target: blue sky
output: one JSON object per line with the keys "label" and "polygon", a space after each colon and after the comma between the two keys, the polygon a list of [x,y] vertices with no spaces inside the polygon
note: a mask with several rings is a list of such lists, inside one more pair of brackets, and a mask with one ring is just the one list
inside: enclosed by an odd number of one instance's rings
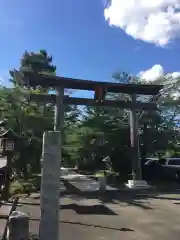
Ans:
{"label": "blue sky", "polygon": [[179,60],[180,49],[179,41],[176,39],[169,45],[161,47],[151,42],[140,40],[136,40],[122,29],[115,26],[110,26],[104,17],[105,0],[50,0],[33,0],[29,1],[17,0],[0,0],[0,47],[1,51],[0,70],[0,76],[7,79],[9,69],[18,67],[20,58],[25,50],[30,51],[37,51],[40,49],[46,49],[53,57],[54,63],[57,67],[57,74],[63,76],[95,80],[110,80],[113,73],[117,71],[126,71],[130,73],[136,74],[151,68],[157,64],[161,65],[164,70],[169,72],[180,71]]}

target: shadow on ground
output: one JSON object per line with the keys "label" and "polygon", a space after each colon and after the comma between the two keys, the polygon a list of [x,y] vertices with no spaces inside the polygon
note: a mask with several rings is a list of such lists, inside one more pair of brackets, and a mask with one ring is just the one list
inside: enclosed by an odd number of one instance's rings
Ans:
{"label": "shadow on ground", "polygon": [[[66,180],[62,180],[65,186],[66,190],[60,193],[60,197],[67,197],[73,199],[77,201],[81,201],[83,199],[99,199],[99,205],[86,206],[74,204],[61,205],[61,209],[71,209],[75,211],[79,214],[93,214],[116,215],[115,213],[111,212],[111,210],[107,208],[104,204],[108,203],[119,204],[124,204],[124,206],[134,206],[142,208],[144,210],[151,210],[155,207],[147,200],[154,199],[158,199],[174,201],[179,201],[172,204],[180,205],[180,201],[180,197],[173,196],[176,194],[180,194],[180,188],[177,184],[175,187],[169,186],[158,186],[154,188],[147,190],[110,190],[103,194],[96,190],[92,191],[87,191],[89,190],[82,191],[74,186],[70,181]],[[21,204],[28,205],[33,205],[35,206],[40,204],[38,203],[29,203],[24,200]],[[173,194],[172,197],[165,194]],[[39,197],[35,198],[38,199]]]}
{"label": "shadow on ground", "polygon": [[115,213],[107,207],[103,205],[93,205],[89,206],[85,205],[72,204],[68,204],[66,205],[61,205],[60,208],[62,210],[71,210],[69,209],[73,210],[78,214],[87,214],[104,215],[118,215]]}

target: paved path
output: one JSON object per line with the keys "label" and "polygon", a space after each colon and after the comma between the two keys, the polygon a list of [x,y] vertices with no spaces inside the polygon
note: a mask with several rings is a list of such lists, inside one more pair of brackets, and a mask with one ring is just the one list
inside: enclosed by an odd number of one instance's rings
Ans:
{"label": "paved path", "polygon": [[7,222],[7,220],[12,210],[12,203],[4,203],[2,204],[1,202],[0,207],[0,239],[2,239],[4,233],[6,228]]}
{"label": "paved path", "polygon": [[[135,200],[129,199],[118,200],[112,199],[112,201],[104,202],[100,199],[86,199],[80,196],[75,195],[63,197],[61,199],[60,222],[60,240],[72,240],[75,235],[77,239],[86,240],[112,239],[117,240],[121,239],[138,240],[154,240],[158,239],[163,240],[170,240],[168,239],[178,240],[180,235],[180,210],[178,204],[180,204],[180,196],[167,194],[166,196],[160,196],[157,198],[151,197],[144,199],[144,197]],[[31,220],[30,225],[32,233],[38,233],[38,228],[40,216],[39,199],[33,198],[25,198],[20,201],[24,204],[20,208],[29,213]]]}
{"label": "paved path", "polygon": [[[60,212],[60,221],[59,225],[60,231],[60,240],[71,240],[75,237],[79,240],[89,240],[110,239],[117,240],[121,239],[136,240],[167,240],[171,239],[175,240],[179,240],[180,232],[180,194],[147,195],[143,194],[138,194],[131,196],[124,195],[121,191],[114,195],[106,197],[95,196],[92,192],[90,196],[67,193],[65,186],[61,183]],[[30,222],[30,229],[32,233],[38,233],[40,217],[39,195],[33,195],[29,198],[21,199],[22,206],[18,209],[29,213],[31,221]],[[92,187],[92,190],[96,189],[95,182],[91,181],[85,177],[76,175],[66,177],[66,180],[72,181],[76,186],[78,185],[83,190],[89,183]]]}

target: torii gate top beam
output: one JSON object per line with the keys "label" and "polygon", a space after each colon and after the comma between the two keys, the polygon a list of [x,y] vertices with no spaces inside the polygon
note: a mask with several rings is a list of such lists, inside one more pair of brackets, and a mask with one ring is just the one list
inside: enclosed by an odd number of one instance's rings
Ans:
{"label": "torii gate top beam", "polygon": [[117,83],[105,82],[97,81],[85,80],[70,78],[56,76],[52,76],[43,74],[35,74],[28,72],[24,72],[24,75],[27,80],[27,84],[30,86],[34,87],[39,85],[45,88],[52,87],[56,88],[57,87],[61,87],[70,89],[85,90],[89,90],[93,91],[98,87],[106,89],[107,92],[119,93],[132,94],[153,95],[157,95],[159,92],[163,87],[162,85],[137,84],[125,84]]}

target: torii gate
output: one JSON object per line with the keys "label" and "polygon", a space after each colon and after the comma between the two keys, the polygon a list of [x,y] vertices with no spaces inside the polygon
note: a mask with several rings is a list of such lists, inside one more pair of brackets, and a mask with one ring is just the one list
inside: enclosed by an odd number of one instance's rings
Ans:
{"label": "torii gate", "polygon": [[[53,102],[56,106],[55,117],[54,132],[46,132],[44,138],[43,157],[44,163],[43,170],[41,194],[41,207],[42,211],[40,229],[40,234],[43,240],[49,239],[49,233],[53,231],[53,237],[51,234],[50,238],[54,239],[58,239],[58,226],[59,218],[57,214],[57,208],[59,205],[59,195],[58,195],[60,187],[60,173],[61,151],[61,134],[63,126],[64,116],[64,105],[84,105],[122,108],[130,109],[130,130],[132,154],[133,158],[132,163],[133,180],[136,181],[141,180],[141,169],[139,149],[138,126],[136,111],[139,110],[157,110],[157,106],[156,103],[143,103],[136,100],[136,95],[157,95],[163,86],[161,85],[133,84],[126,84],[106,82],[85,80],[38,74],[38,75],[30,72],[24,72],[24,77],[27,84],[25,85],[33,87],[40,86],[44,88],[48,88],[52,87],[57,90],[57,95],[53,94],[30,94],[30,100],[40,102]],[[95,99],[70,97],[64,95],[64,89],[87,90],[95,92]],[[131,100],[127,101],[107,100],[105,99],[105,95],[110,92],[113,93],[122,93],[129,94]],[[47,221],[51,215],[51,221]],[[52,138],[55,141],[52,143]]]}

